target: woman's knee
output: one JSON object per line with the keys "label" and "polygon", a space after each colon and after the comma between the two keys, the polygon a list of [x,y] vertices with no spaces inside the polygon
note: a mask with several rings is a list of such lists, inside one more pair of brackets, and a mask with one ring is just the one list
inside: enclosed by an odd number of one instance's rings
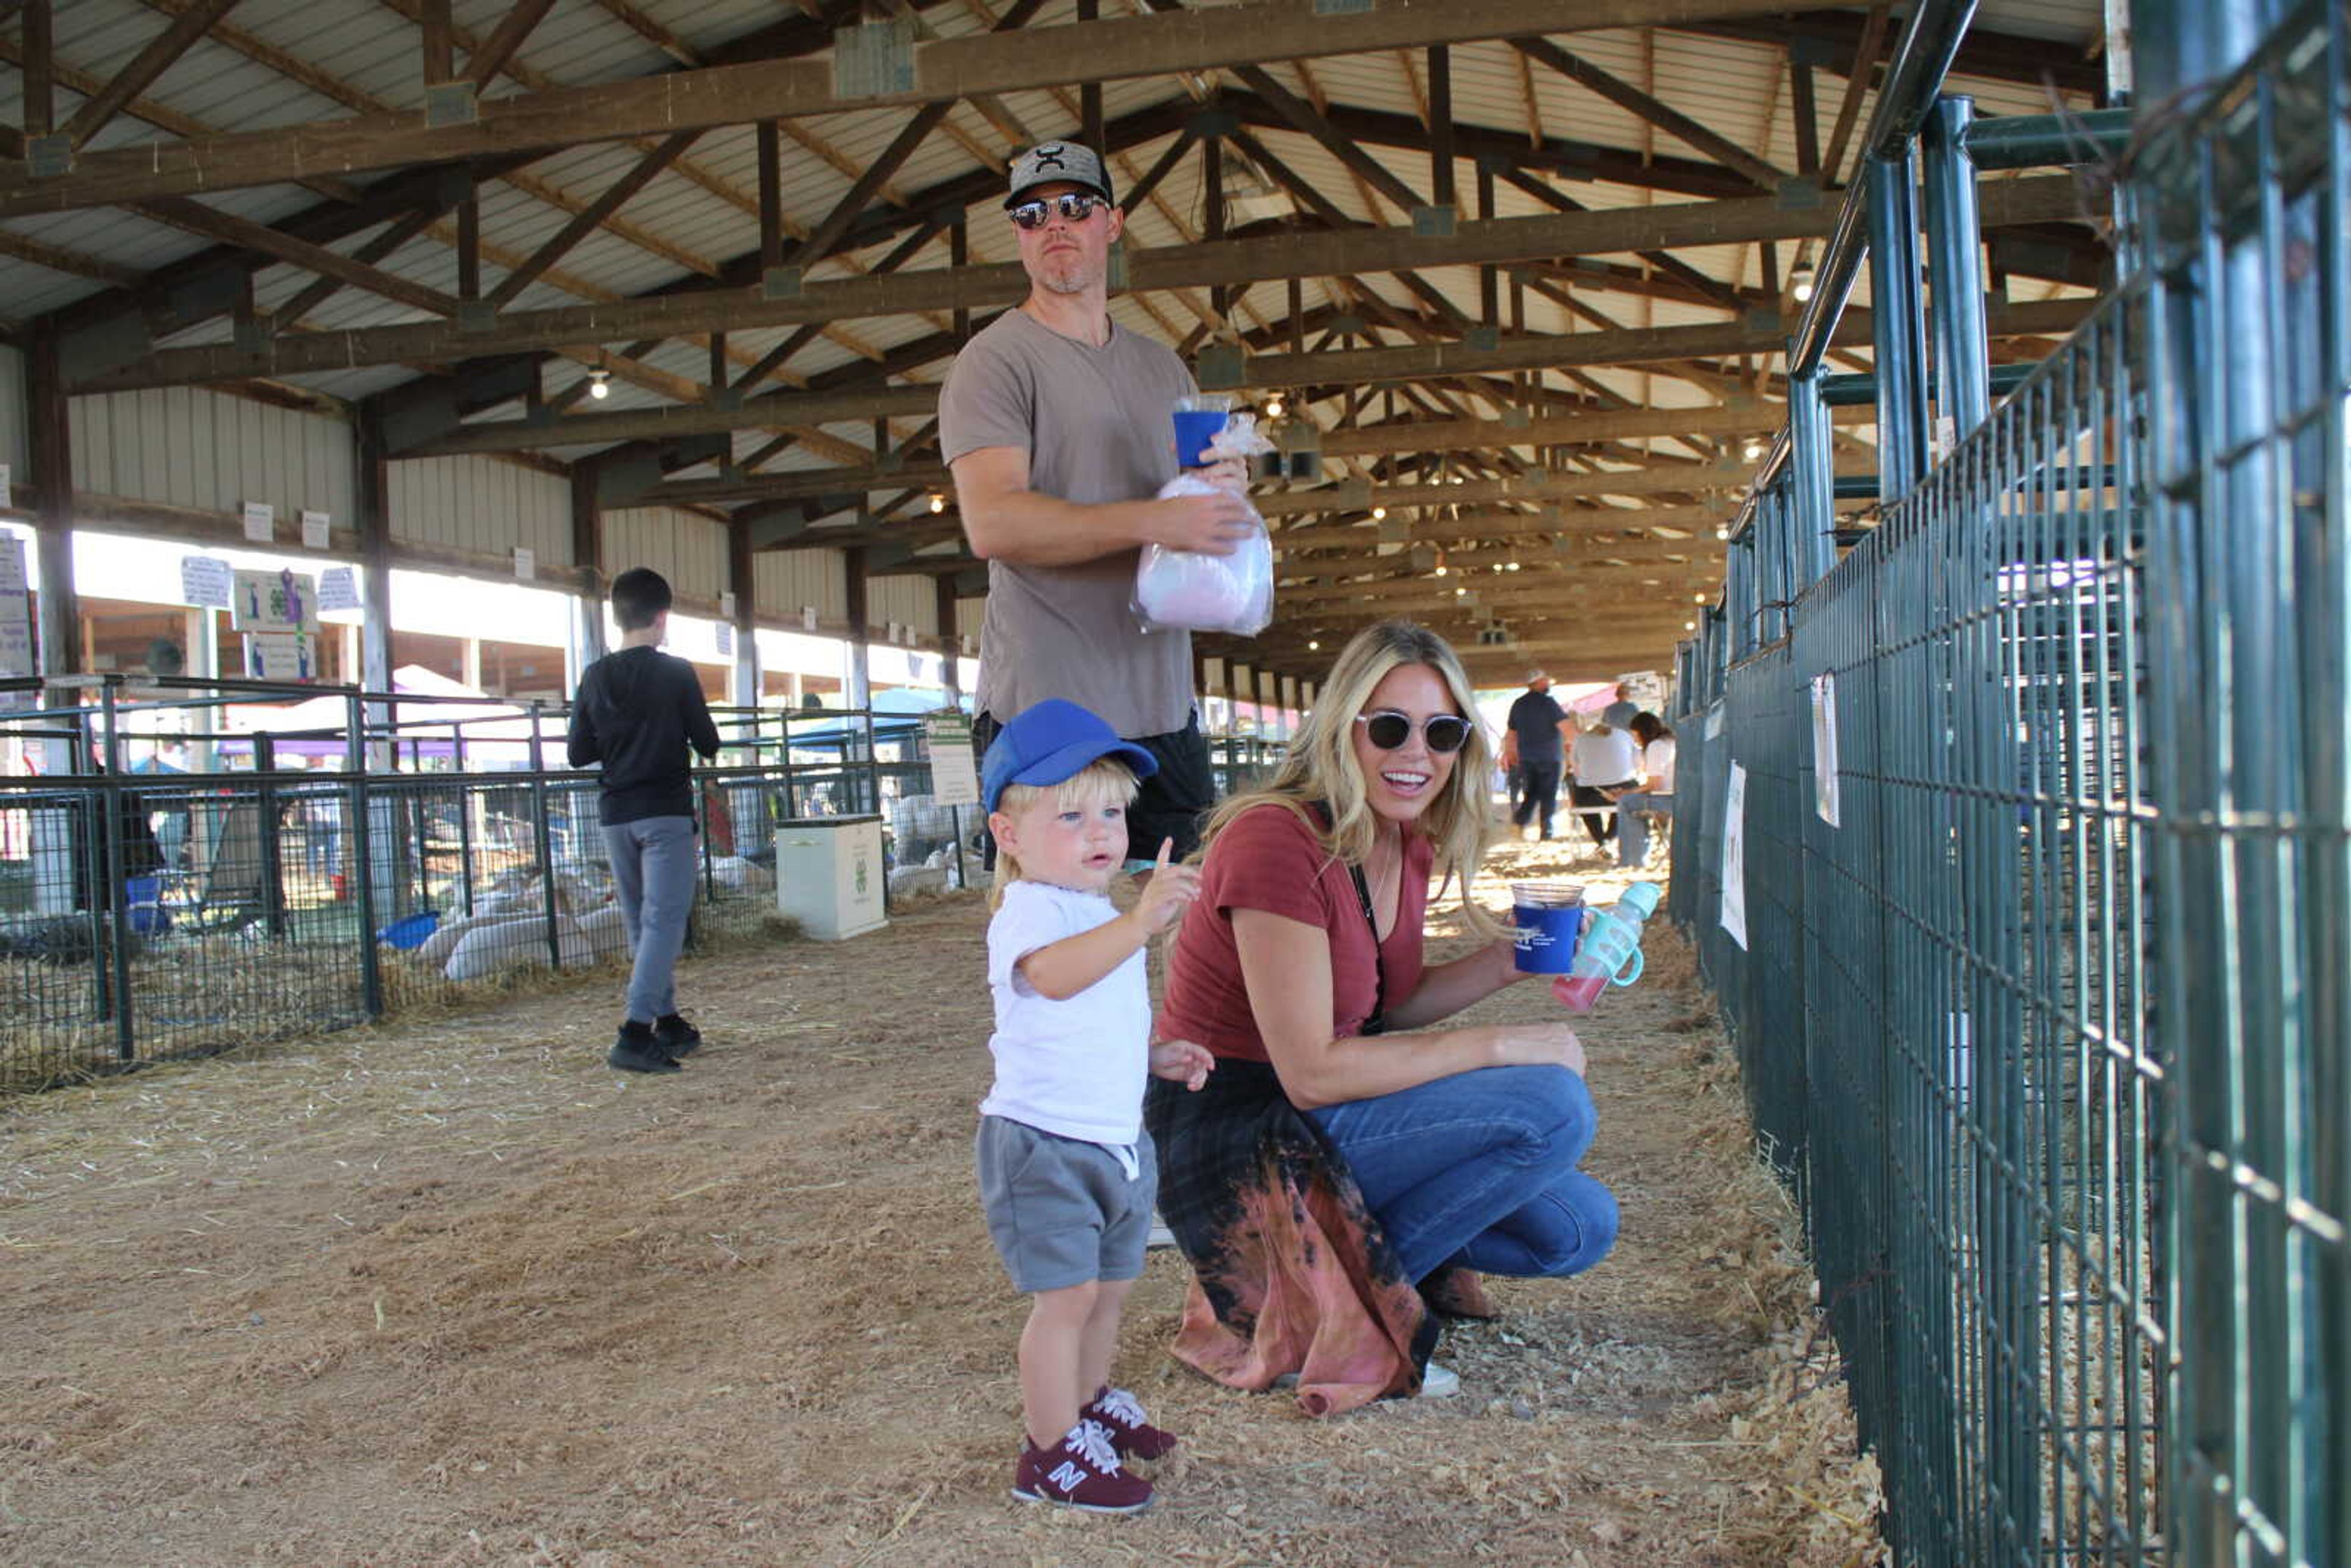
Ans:
{"label": "woman's knee", "polygon": [[1561,1164],[1572,1167],[1590,1145],[1596,1129],[1596,1113],[1588,1089],[1581,1076],[1562,1066],[1531,1066],[1487,1070],[1507,1077],[1507,1118],[1520,1129],[1522,1157],[1531,1165]]}
{"label": "woman's knee", "polygon": [[1621,1212],[1611,1190],[1600,1181],[1582,1173],[1574,1173],[1539,1200],[1553,1209],[1552,1223],[1545,1228],[1551,1234],[1541,1272],[1552,1278],[1579,1273],[1595,1265],[1611,1250],[1619,1235]]}

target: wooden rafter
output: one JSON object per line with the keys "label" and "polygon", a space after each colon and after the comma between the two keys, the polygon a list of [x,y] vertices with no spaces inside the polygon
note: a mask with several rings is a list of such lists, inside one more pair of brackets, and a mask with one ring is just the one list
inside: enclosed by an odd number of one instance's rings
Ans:
{"label": "wooden rafter", "polygon": [[72,148],[80,149],[188,50],[209,26],[225,14],[237,0],[200,0],[169,24],[92,96],[88,98],[62,129]]}

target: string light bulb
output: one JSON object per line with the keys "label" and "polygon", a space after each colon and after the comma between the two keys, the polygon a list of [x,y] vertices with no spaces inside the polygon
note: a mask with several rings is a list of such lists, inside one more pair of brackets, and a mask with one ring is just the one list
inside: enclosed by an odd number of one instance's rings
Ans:
{"label": "string light bulb", "polygon": [[600,401],[606,399],[610,394],[610,385],[611,372],[607,370],[599,368],[590,371],[589,392],[591,398]]}

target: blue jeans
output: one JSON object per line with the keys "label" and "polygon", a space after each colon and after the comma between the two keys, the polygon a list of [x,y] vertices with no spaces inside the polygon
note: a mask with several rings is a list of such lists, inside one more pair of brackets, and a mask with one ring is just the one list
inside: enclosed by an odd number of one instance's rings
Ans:
{"label": "blue jeans", "polygon": [[1671,793],[1658,794],[1637,791],[1620,796],[1617,802],[1619,830],[1617,863],[1620,867],[1637,868],[1644,864],[1646,857],[1648,827],[1643,813],[1648,811],[1672,812],[1674,797]]}
{"label": "blue jeans", "polygon": [[676,1011],[673,972],[687,931],[697,867],[695,826],[691,816],[666,816],[604,826],[603,831],[627,936],[635,957],[626,998],[626,1018],[649,1024]]}
{"label": "blue jeans", "polygon": [[1337,1146],[1411,1279],[1417,1281],[1450,1262],[1489,1273],[1522,1277],[1562,1277],[1585,1270],[1607,1253],[1618,1231],[1618,1207],[1606,1186],[1575,1168],[1595,1133],[1596,1113],[1583,1081],[1563,1067],[1520,1066],[1478,1070],[1378,1097],[1308,1112]]}

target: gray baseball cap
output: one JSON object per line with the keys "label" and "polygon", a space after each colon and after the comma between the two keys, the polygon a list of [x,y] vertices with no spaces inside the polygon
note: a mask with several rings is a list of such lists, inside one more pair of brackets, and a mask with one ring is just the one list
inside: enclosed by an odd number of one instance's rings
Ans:
{"label": "gray baseball cap", "polygon": [[1114,199],[1103,164],[1095,152],[1075,141],[1053,141],[1038,144],[1020,155],[1012,165],[1008,193],[1002,204],[1008,210],[1020,202],[1026,192],[1034,187],[1059,183],[1075,183],[1093,189],[1107,203]]}

